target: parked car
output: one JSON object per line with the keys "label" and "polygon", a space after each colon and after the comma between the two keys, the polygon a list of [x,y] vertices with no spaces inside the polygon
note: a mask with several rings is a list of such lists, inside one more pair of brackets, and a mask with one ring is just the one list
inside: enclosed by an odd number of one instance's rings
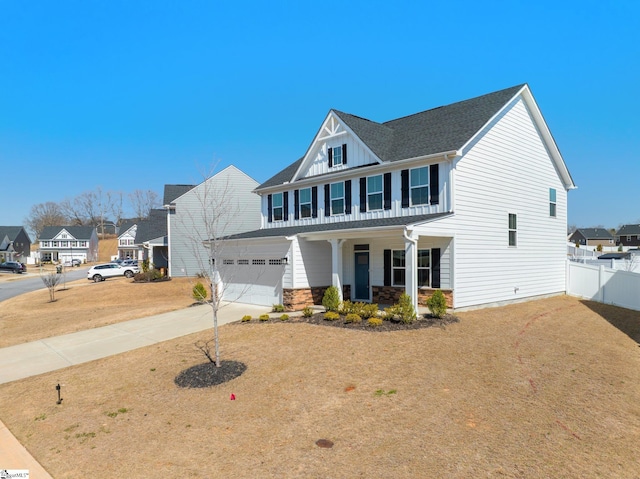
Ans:
{"label": "parked car", "polygon": [[128,260],[124,260],[121,264],[123,266],[130,266],[132,265],[138,267],[138,260],[130,259],[126,259]]}
{"label": "parked car", "polygon": [[96,265],[90,268],[87,274],[87,279],[96,282],[104,281],[106,278],[123,276],[128,278],[132,278],[136,274],[140,272],[139,267],[131,265],[127,266],[123,266],[116,263],[108,263],[104,264]]}
{"label": "parked car", "polygon": [[82,264],[82,260],[81,260],[77,258],[73,258],[71,261],[71,265],[74,266],[78,267]]}
{"label": "parked car", "polygon": [[5,271],[10,272],[16,274],[20,274],[26,271],[26,266],[21,263],[13,261],[8,261],[6,262],[0,263],[0,271]]}

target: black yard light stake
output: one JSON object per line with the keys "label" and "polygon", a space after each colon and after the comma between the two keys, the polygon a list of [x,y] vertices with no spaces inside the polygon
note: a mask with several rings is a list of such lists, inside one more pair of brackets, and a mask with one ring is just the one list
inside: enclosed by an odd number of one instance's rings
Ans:
{"label": "black yard light stake", "polygon": [[61,388],[60,384],[57,384],[56,388],[58,396],[57,404],[60,405],[62,401],[61,394]]}

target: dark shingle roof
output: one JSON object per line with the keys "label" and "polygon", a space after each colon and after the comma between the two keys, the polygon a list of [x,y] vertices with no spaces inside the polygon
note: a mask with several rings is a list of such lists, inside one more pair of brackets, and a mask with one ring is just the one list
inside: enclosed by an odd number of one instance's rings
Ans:
{"label": "dark shingle roof", "polygon": [[152,209],[148,219],[140,221],[137,226],[135,243],[138,244],[168,235],[167,234],[167,211],[160,209]]}
{"label": "dark shingle roof", "polygon": [[612,234],[607,230],[603,228],[580,228],[575,231],[580,233],[584,238],[589,239],[608,239],[606,240],[613,239]]}
{"label": "dark shingle roof", "polygon": [[229,240],[236,239],[245,239],[269,237],[288,236],[299,234],[337,231],[355,229],[400,226],[419,223],[437,219],[453,213],[437,213],[435,214],[418,215],[403,217],[380,218],[378,219],[349,221],[334,223],[316,224],[301,226],[295,226],[276,228],[266,228],[232,235],[225,238]]}
{"label": "dark shingle roof", "polygon": [[[383,161],[390,162],[458,150],[463,146],[525,85],[523,84],[467,100],[436,108],[382,123],[375,122],[353,115],[335,110],[335,114]],[[275,186],[291,180],[303,159],[299,159],[260,185],[258,189]]]}
{"label": "dark shingle roof", "polygon": [[627,224],[629,225],[624,225],[618,230],[616,234],[619,236],[630,235],[639,235],[640,233],[640,225],[638,224]]}
{"label": "dark shingle roof", "polygon": [[163,205],[168,205],[176,199],[181,196],[195,187],[195,185],[168,185],[170,184],[164,186],[163,201]]}
{"label": "dark shingle roof", "polygon": [[90,226],[46,226],[42,231],[39,237],[40,240],[49,240],[53,238],[63,229],[65,230],[77,240],[90,240],[95,229],[94,227]]}
{"label": "dark shingle roof", "polygon": [[23,229],[23,227],[21,226],[0,226],[0,242],[3,238],[4,239],[5,234],[9,239],[9,241],[13,241]]}

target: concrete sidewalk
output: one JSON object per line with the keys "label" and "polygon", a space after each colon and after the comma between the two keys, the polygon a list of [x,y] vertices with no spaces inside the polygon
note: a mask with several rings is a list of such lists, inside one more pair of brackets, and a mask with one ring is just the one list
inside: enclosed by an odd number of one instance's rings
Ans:
{"label": "concrete sidewalk", "polygon": [[[193,307],[139,319],[36,341],[0,349],[0,384],[5,383],[132,350],[208,329],[213,327],[213,318],[211,306],[206,305]],[[0,469],[25,469],[30,471],[30,479],[50,479],[52,478],[16,439],[0,420]],[[218,313],[218,324],[221,325],[239,320],[246,314],[257,317],[261,314],[271,312],[269,307],[235,303],[223,305]]]}

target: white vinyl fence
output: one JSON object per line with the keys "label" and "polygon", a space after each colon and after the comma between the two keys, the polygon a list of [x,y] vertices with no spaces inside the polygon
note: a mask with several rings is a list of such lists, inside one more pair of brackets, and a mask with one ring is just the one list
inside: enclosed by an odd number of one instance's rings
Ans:
{"label": "white vinyl fence", "polygon": [[611,269],[601,265],[597,266],[579,263],[572,261],[567,261],[567,294],[595,301],[640,311],[640,274],[632,272]]}

